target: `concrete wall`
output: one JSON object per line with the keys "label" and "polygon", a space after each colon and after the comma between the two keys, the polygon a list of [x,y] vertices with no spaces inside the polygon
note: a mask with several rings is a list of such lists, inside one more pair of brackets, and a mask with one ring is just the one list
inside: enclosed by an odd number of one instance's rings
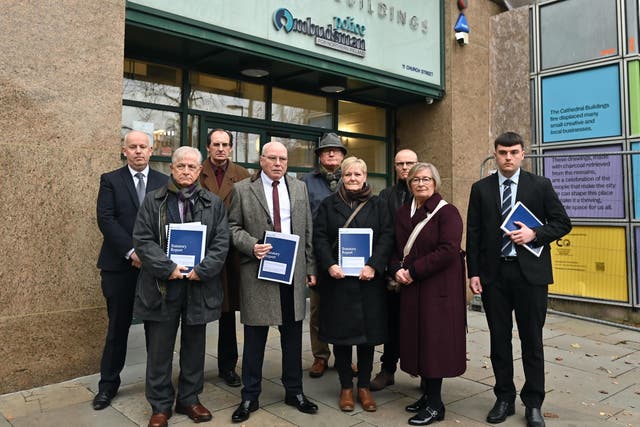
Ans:
{"label": "concrete wall", "polygon": [[125,0],[109,0],[90,2],[72,0],[42,0],[35,2],[3,2],[0,73],[0,165],[3,177],[0,193],[5,212],[0,228],[0,393],[27,388],[97,371],[105,331],[106,318],[98,271],[95,266],[101,238],[96,225],[95,206],[100,174],[121,164],[119,156]]}
{"label": "concrete wall", "polygon": [[501,8],[492,1],[469,1],[469,7],[465,12],[470,28],[470,43],[462,47],[456,42],[453,29],[459,13],[455,2],[445,1],[445,83],[446,95],[442,100],[431,105],[423,104],[408,106],[400,109],[397,114],[397,148],[413,148],[418,154],[420,160],[431,162],[438,168],[443,180],[441,192],[446,200],[454,204],[465,219],[470,187],[479,177],[481,160],[492,153],[491,83],[494,79],[491,60],[493,30],[490,24],[491,17],[501,12]]}

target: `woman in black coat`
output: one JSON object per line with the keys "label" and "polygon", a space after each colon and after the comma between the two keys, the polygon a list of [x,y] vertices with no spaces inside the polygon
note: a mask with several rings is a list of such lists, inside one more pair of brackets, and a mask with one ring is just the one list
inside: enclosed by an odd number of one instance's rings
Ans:
{"label": "woman in black coat", "polygon": [[[342,162],[342,182],[336,193],[326,198],[321,204],[315,221],[313,238],[319,277],[317,290],[321,294],[319,338],[323,341],[334,345],[335,364],[341,384],[340,407],[343,411],[352,411],[354,407],[353,382],[351,363],[352,346],[357,346],[358,371],[358,397],[364,410],[376,411],[376,404],[369,389],[375,345],[383,344],[387,335],[386,302],[386,285],[384,279],[384,272],[393,244],[393,229],[387,214],[387,209],[381,207],[377,197],[371,194],[371,189],[366,182],[367,172],[366,162],[350,156]],[[364,204],[349,224],[348,228],[369,228],[373,230],[373,248],[371,256],[356,276],[346,276],[338,261],[338,229],[343,227],[354,211]]]}

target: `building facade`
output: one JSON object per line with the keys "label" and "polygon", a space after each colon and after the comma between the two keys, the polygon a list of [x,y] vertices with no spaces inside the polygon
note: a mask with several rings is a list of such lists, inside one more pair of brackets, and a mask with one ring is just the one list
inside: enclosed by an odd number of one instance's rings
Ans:
{"label": "building facade", "polygon": [[[47,0],[38,2],[12,2],[3,8],[5,36],[0,39],[0,48],[5,55],[0,67],[2,165],[5,178],[2,190],[8,213],[0,241],[0,325],[1,393],[59,381],[97,371],[107,319],[96,262],[101,240],[94,216],[100,174],[123,164],[119,153],[122,135],[129,129],[146,130],[154,139],[153,167],[166,170],[173,149],[188,144],[204,151],[207,131],[221,126],[234,132],[233,160],[255,170],[261,145],[276,138],[289,148],[291,174],[301,174],[314,167],[313,150],[323,132],[337,131],[350,153],[367,161],[371,184],[377,192],[394,181],[392,162],[395,151],[409,147],[438,167],[443,178],[442,194],[465,214],[470,185],[480,177],[482,163],[493,151],[492,140],[506,129],[522,133],[534,153],[544,154],[547,149],[572,149],[572,143],[548,143],[541,139],[543,101],[538,88],[564,68],[531,66],[539,41],[538,22],[544,22],[544,5],[509,10],[500,2],[476,0],[464,11],[470,30],[468,45],[457,43],[454,28],[459,18],[458,2],[446,0],[199,1],[144,0],[88,2]],[[587,59],[586,66],[618,67],[622,81],[633,61],[621,47],[612,58]],[[622,218],[615,218],[630,243],[636,226],[629,207]],[[631,286],[627,302],[612,305],[630,313],[638,302]],[[621,149],[631,148],[632,133],[612,137]],[[616,22],[621,23],[627,0],[611,0],[616,6]],[[582,297],[565,300],[576,304],[600,302]],[[542,158],[529,164],[547,174]],[[611,145],[607,136],[600,145]]]}

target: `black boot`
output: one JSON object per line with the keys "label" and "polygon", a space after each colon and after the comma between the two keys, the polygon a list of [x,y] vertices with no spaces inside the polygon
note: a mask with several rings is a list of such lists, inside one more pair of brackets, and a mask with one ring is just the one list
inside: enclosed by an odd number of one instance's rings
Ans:
{"label": "black boot", "polygon": [[445,408],[443,404],[437,409],[434,409],[430,406],[426,406],[426,407],[407,421],[411,425],[422,426],[431,424],[436,421],[440,421],[444,419],[445,413]]}

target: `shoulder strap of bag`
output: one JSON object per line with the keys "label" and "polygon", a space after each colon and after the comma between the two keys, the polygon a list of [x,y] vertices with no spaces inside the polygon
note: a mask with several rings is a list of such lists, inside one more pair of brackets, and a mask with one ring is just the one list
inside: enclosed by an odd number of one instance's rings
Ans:
{"label": "shoulder strap of bag", "polygon": [[348,228],[348,227],[355,217],[360,211],[368,201],[369,200],[365,200],[365,201],[360,203],[352,213],[345,223],[344,224],[342,228]]}
{"label": "shoulder strap of bag", "polygon": [[428,222],[435,214],[439,210],[444,206],[448,204],[443,198],[438,204],[434,210],[428,214],[426,218],[421,221],[415,226],[406,243],[403,252],[403,262],[404,264],[404,259],[408,256],[417,237],[420,232]]}

